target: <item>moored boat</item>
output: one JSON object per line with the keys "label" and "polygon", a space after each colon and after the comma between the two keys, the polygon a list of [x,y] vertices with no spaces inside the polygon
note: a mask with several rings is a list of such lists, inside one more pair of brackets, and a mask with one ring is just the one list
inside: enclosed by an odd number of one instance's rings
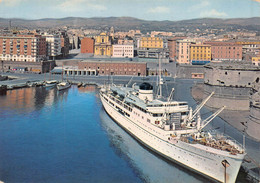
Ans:
{"label": "moored boat", "polygon": [[84,84],[81,82],[77,84],[78,88],[82,86]]}
{"label": "moored boat", "polygon": [[57,89],[59,90],[63,90],[68,88],[72,86],[71,85],[69,82],[62,82],[58,84],[57,85]]}
{"label": "moored boat", "polygon": [[50,81],[46,81],[44,84],[44,87],[48,88],[46,87],[52,87],[56,86],[57,82],[57,80],[48,80]]}
{"label": "moored boat", "polygon": [[222,182],[231,183],[235,182],[237,176],[242,162],[246,153],[244,147],[233,139],[222,134],[203,130],[203,128],[217,116],[225,107],[218,110],[206,119],[202,120],[199,114],[200,110],[210,97],[207,98],[193,111],[185,101],[175,101],[171,100],[172,92],[169,98],[165,99],[161,97],[154,98],[153,91],[153,87],[148,83],[143,83],[139,86],[127,87],[113,85],[109,86],[103,86],[100,90],[100,95],[101,101],[105,110],[112,119],[136,139],[153,151],[173,162],[177,163],[209,178]]}

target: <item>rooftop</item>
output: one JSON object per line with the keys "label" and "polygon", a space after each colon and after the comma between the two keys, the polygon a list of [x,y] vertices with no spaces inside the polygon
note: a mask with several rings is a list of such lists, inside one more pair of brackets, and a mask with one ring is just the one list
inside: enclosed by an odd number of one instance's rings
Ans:
{"label": "rooftop", "polygon": [[139,62],[124,60],[82,60],[84,61],[80,61],[82,62],[97,63],[95,62],[104,63],[125,63],[138,64],[142,64],[146,65],[148,63],[143,62]]}
{"label": "rooftop", "polygon": [[206,68],[216,68],[224,70],[246,70],[250,71],[248,70],[255,71],[260,71],[260,67],[258,66],[253,65],[251,62],[243,61],[228,61],[224,62],[212,62],[204,66]]}

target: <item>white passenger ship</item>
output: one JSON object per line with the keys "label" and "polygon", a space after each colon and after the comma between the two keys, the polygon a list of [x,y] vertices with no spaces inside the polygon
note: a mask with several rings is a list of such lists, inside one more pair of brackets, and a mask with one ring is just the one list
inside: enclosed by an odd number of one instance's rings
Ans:
{"label": "white passenger ship", "polygon": [[154,99],[153,88],[149,83],[143,83],[138,87],[134,85],[132,88],[112,85],[110,86],[103,86],[100,90],[100,97],[105,110],[119,125],[144,145],[171,161],[176,162],[194,171],[212,179],[222,182],[235,182],[236,178],[245,155],[245,148],[230,137],[210,132],[203,132],[202,129],[225,108],[220,109],[205,120],[200,120],[199,111],[209,98],[210,96],[199,106],[193,112],[188,106],[187,102],[173,101],[169,98],[168,100],[160,98]]}

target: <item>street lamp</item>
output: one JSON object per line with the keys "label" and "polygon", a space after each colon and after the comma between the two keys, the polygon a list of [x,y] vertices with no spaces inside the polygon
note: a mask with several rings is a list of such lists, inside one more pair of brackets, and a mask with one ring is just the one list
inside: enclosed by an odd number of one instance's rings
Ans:
{"label": "street lamp", "polygon": [[222,162],[221,162],[224,167],[224,183],[226,183],[226,167],[227,169],[230,165],[228,161],[224,159]]}

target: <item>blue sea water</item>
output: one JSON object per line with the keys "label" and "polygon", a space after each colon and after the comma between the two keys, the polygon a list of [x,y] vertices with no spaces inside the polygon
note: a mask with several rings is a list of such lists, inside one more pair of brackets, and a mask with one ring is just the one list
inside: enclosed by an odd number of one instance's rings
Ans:
{"label": "blue sea water", "polygon": [[[50,183],[68,182],[73,183],[87,182],[122,183],[120,182],[129,183],[147,182],[156,183],[208,182],[210,181],[197,174],[173,163],[167,161],[142,146],[123,130],[112,121],[103,109],[95,88],[90,86],[78,89],[75,85],[68,90],[60,92],[55,89],[46,89],[41,87],[33,88],[27,88],[9,91],[6,95],[0,96],[0,181],[15,183],[39,183],[43,182]],[[177,92],[175,97],[179,97]]]}
{"label": "blue sea water", "polygon": [[116,154],[107,137],[107,134],[101,126],[100,115],[101,105],[98,103],[95,91],[85,92],[80,93],[75,86],[69,90],[61,92],[54,90],[47,90],[40,88],[30,88],[8,91],[7,96],[0,96],[0,180],[6,182],[108,182],[120,182],[122,179],[125,182],[141,182],[141,180],[135,173],[126,161]]}

